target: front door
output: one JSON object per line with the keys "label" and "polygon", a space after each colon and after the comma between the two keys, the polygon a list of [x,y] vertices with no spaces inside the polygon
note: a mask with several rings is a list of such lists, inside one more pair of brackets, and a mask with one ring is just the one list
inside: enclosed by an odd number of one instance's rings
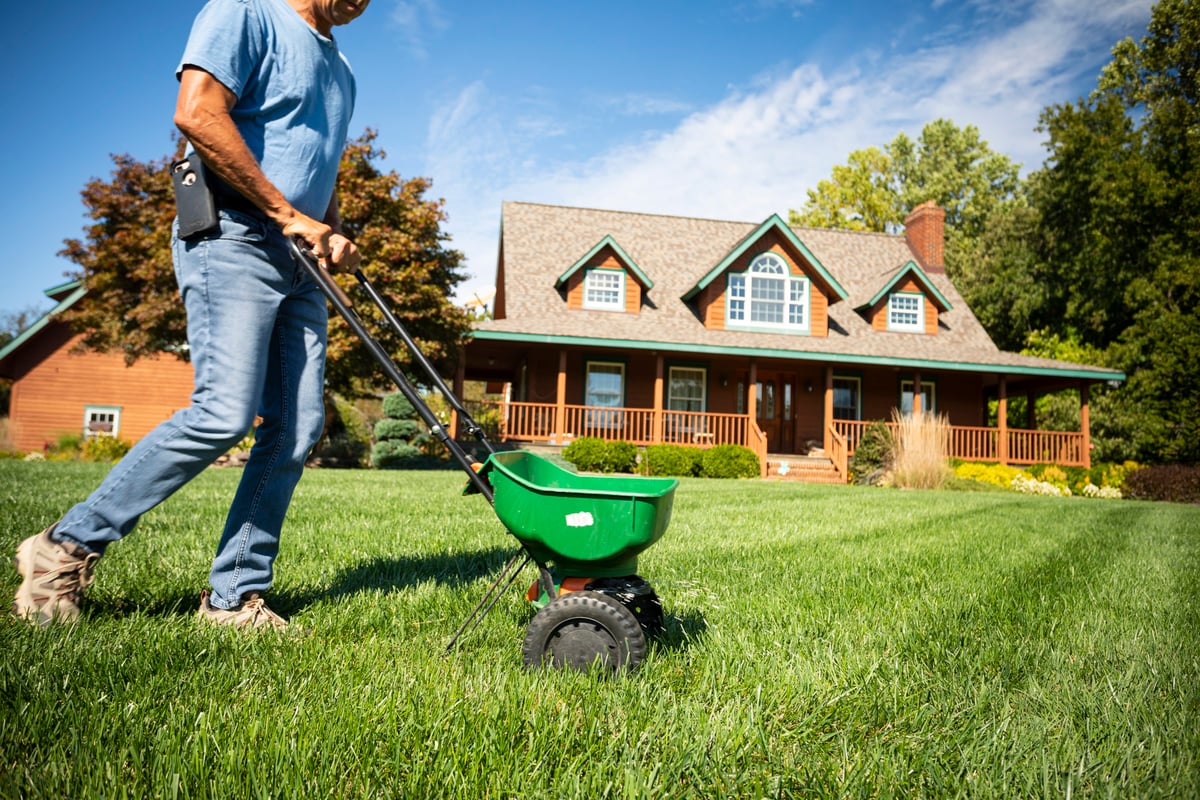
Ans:
{"label": "front door", "polygon": [[794,395],[797,376],[793,373],[776,373],[759,371],[756,389],[756,414],[757,424],[767,437],[768,451],[776,453],[794,453]]}

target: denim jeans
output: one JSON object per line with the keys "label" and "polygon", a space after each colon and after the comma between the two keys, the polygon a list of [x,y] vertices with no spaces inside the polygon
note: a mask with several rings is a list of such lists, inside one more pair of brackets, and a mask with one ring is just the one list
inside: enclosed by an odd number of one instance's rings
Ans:
{"label": "denim jeans", "polygon": [[52,538],[70,541],[98,553],[130,531],[143,513],[156,506],[244,438],[259,415],[262,419],[229,512],[210,575],[211,605],[226,609],[238,606],[245,594],[270,588],[283,520],[308,455],[324,428],[323,382],[327,329],[326,297],[291,256],[281,232],[264,221],[235,212],[220,211],[220,232],[191,242],[173,241],[175,272],[187,314],[187,335],[196,378],[190,403],[139,441],[86,500],[73,507],[54,528]]}

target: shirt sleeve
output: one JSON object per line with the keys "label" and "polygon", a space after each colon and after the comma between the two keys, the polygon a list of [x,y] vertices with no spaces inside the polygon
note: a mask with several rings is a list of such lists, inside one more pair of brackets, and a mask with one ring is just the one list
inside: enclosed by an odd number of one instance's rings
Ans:
{"label": "shirt sleeve", "polygon": [[176,70],[176,79],[180,78],[185,67],[197,67],[209,73],[239,98],[243,95],[260,58],[263,44],[262,25],[254,6],[249,0],[209,0],[196,17],[181,61]]}

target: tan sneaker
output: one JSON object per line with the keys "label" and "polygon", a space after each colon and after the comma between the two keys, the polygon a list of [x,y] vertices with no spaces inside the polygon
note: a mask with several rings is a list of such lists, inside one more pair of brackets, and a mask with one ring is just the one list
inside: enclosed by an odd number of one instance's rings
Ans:
{"label": "tan sneaker", "polygon": [[206,590],[201,592],[200,607],[197,615],[200,620],[213,624],[229,625],[239,628],[260,628],[269,627],[277,629],[285,629],[289,627],[289,622],[269,609],[259,593],[250,593],[236,609],[226,610],[211,606],[209,601],[210,593]]}
{"label": "tan sneaker", "polygon": [[57,542],[50,538],[51,527],[21,542],[17,549],[14,563],[23,580],[15,596],[13,607],[14,615],[44,627],[54,622],[73,622],[78,618],[84,590],[94,581],[94,567],[100,556],[73,544]]}

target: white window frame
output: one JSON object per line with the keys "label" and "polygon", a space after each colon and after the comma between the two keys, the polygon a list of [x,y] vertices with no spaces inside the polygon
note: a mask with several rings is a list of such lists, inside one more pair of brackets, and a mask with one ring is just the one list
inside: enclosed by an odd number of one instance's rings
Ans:
{"label": "white window frame", "polygon": [[[120,420],[122,407],[102,405],[86,405],[83,414],[83,437],[88,440],[104,436],[118,438],[120,431]],[[93,428],[93,424],[110,426],[111,430],[104,430],[98,427]]]}
{"label": "white window frame", "polygon": [[[707,369],[703,367],[673,366],[668,369],[668,389],[667,410],[705,413],[707,402]],[[676,372],[685,373],[698,373],[698,382],[700,393],[698,400],[699,408],[694,408],[677,406],[677,403],[688,404],[697,402],[697,398],[691,397],[677,397],[674,391],[675,382],[673,376]]]}
{"label": "white window frame", "polygon": [[[585,271],[583,294],[583,308],[590,310],[625,311],[626,275],[623,270],[592,268]],[[615,277],[615,286],[609,284]]]}
{"label": "white window frame", "polygon": [[[604,361],[587,361],[585,365],[584,388],[584,403],[590,410],[586,412],[585,426],[589,428],[597,428],[616,429],[620,427],[623,414],[619,411],[607,411],[603,409],[618,409],[623,407],[626,389],[626,369],[624,363]],[[591,376],[595,367],[610,368],[605,374],[618,374],[620,381],[619,389],[617,393],[615,405],[597,404],[591,388]]]}
{"label": "white window frame", "polygon": [[[897,292],[889,295],[887,310],[887,327],[888,331],[905,332],[918,332],[923,333],[925,329],[925,297],[923,293]],[[901,301],[905,304],[915,302],[915,308],[900,308]],[[915,321],[907,320],[910,315],[915,317]]]}
{"label": "white window frame", "polygon": [[[922,380],[921,384],[922,396],[922,413],[936,413],[937,403],[936,383],[928,380]],[[900,412],[905,416],[911,416],[913,403],[913,381],[906,379],[901,381]],[[928,408],[925,404],[928,399]]]}
{"label": "white window frame", "polygon": [[[725,320],[727,328],[757,330],[781,330],[797,333],[809,333],[811,326],[811,282],[807,277],[792,275],[786,261],[775,253],[765,252],[752,259],[746,270],[740,273],[730,273],[727,277],[726,308]],[[777,318],[765,318],[768,310],[774,311],[776,306],[780,307]]]}
{"label": "white window frame", "polygon": [[[862,420],[862,378],[855,376],[839,376],[835,375],[833,380],[834,384],[834,398],[833,411],[834,419],[858,421]],[[838,417],[838,411],[839,407],[836,402],[836,395],[839,382],[854,384],[853,394],[854,400],[854,416],[850,417]]]}

